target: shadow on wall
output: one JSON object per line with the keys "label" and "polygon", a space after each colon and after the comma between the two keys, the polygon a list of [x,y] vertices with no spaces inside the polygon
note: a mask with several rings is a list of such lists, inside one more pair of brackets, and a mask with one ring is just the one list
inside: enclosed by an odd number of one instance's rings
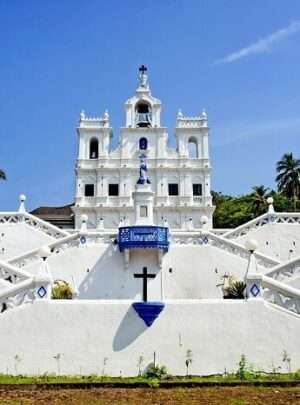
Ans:
{"label": "shadow on wall", "polygon": [[122,254],[121,256],[116,245],[108,245],[108,247],[91,269],[89,270],[79,286],[79,299],[110,299],[127,298],[124,289],[125,274]]}
{"label": "shadow on wall", "polygon": [[125,315],[118,328],[113,341],[113,350],[116,352],[123,350],[127,347],[133,342],[148,328],[144,322],[139,317],[131,305],[130,307]]}
{"label": "shadow on wall", "polygon": [[[129,269],[124,269],[124,259],[122,254],[120,253],[117,245],[108,245],[105,251],[93,266],[86,274],[78,288],[79,292],[78,299],[132,299],[137,300],[141,299],[142,289],[142,285],[141,280],[135,278],[134,273],[140,273],[143,266],[147,266],[150,273],[159,274],[159,269],[156,263],[157,259],[156,252],[152,249],[147,250],[147,255],[144,250],[138,250],[131,255],[131,264]],[[160,295],[160,277],[148,281],[148,287],[149,295],[153,300],[157,300]]]}

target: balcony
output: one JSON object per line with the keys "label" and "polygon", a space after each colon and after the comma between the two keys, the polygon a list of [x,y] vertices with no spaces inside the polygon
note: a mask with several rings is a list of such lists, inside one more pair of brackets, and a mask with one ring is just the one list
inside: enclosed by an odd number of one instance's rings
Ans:
{"label": "balcony", "polygon": [[167,253],[169,246],[169,230],[167,227],[151,226],[130,226],[128,227],[120,227],[118,240],[120,253],[126,249],[139,248],[145,249],[150,248],[159,249]]}

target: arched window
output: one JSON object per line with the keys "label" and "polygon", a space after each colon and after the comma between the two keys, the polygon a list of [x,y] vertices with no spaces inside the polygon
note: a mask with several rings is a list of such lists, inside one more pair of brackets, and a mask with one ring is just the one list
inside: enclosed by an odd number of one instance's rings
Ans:
{"label": "arched window", "polygon": [[189,158],[198,158],[198,144],[196,139],[194,138],[190,138],[188,142],[188,152]]}
{"label": "arched window", "polygon": [[136,126],[139,127],[147,127],[151,126],[152,118],[151,112],[151,108],[149,104],[145,102],[139,102],[136,106]]}
{"label": "arched window", "polygon": [[90,141],[90,145],[89,158],[92,159],[97,159],[98,157],[98,153],[99,147],[98,140],[96,138],[92,138]]}
{"label": "arched window", "polygon": [[148,146],[148,142],[146,138],[145,137],[141,137],[143,138],[140,138],[139,143],[139,149],[142,150],[147,150]]}

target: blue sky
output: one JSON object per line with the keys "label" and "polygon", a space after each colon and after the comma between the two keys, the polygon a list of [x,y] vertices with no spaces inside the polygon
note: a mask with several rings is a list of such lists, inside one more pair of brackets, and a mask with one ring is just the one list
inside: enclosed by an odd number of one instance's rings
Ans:
{"label": "blue sky", "polygon": [[213,165],[213,189],[226,193],[241,194],[249,191],[252,186],[262,184],[274,188],[275,164],[285,151],[300,156],[300,93],[299,89],[300,41],[300,1],[236,0],[168,0],[136,1],[64,0],[38,1],[0,0],[0,114],[1,124],[0,167],[6,170],[9,181],[0,183],[0,210],[15,210],[18,205],[18,196],[21,192],[27,194],[27,207],[31,209],[41,205],[62,205],[72,201],[74,192],[74,168],[77,150],[76,126],[81,108],[89,115],[100,115],[108,108],[114,130],[114,143],[118,137],[118,128],[124,124],[123,102],[135,91],[137,80],[137,68],[142,62],[148,66],[152,94],[163,101],[163,124],[169,128],[169,137],[172,138],[178,107],[187,115],[194,115],[206,108],[211,129],[210,148]]}

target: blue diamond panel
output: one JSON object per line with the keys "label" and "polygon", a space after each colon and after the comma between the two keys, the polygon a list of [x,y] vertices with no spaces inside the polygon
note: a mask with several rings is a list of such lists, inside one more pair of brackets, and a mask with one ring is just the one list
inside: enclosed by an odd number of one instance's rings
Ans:
{"label": "blue diamond panel", "polygon": [[157,318],[164,308],[165,304],[161,302],[136,302],[132,304],[132,305],[135,310],[139,316],[145,323],[149,328]]}
{"label": "blue diamond panel", "polygon": [[85,236],[81,236],[80,239],[81,244],[85,244],[86,242],[86,237]]}
{"label": "blue diamond panel", "polygon": [[37,292],[40,298],[44,298],[47,293],[46,289],[42,286],[38,289],[38,290]]}
{"label": "blue diamond panel", "polygon": [[254,283],[251,288],[250,290],[251,294],[255,297],[260,293],[260,290],[256,284]]}
{"label": "blue diamond panel", "polygon": [[169,244],[169,231],[167,227],[147,226],[133,226],[131,227],[119,227],[119,236],[118,238],[119,248],[121,252],[125,249],[136,248],[154,248],[161,249],[168,252]]}

